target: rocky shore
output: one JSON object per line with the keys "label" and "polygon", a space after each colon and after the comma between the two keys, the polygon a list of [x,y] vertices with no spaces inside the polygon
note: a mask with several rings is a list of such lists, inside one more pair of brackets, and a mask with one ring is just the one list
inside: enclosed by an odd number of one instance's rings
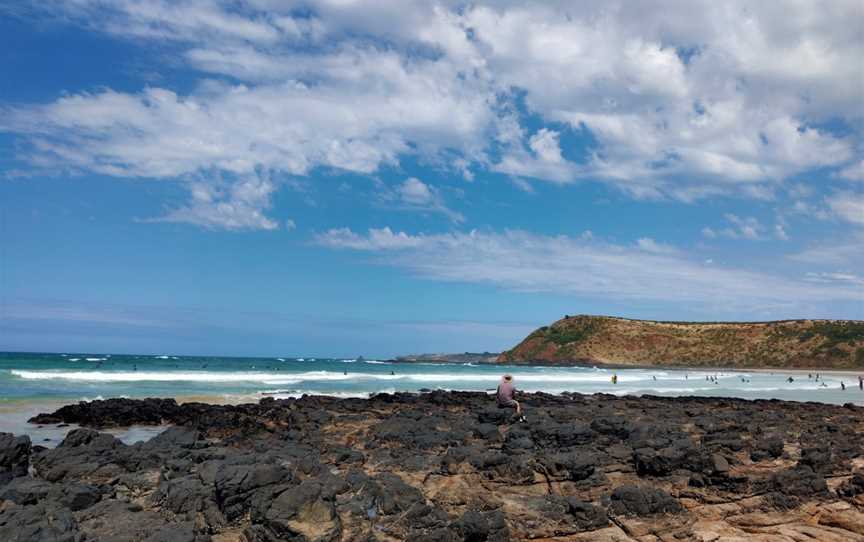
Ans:
{"label": "rocky shore", "polygon": [[[853,406],[711,398],[668,398],[530,394],[523,396],[529,423],[515,423],[483,393],[434,392],[375,396],[369,400],[310,397],[242,405],[179,404],[169,399],[116,399],[71,405],[33,419],[38,424],[74,423],[86,427],[71,431],[55,450],[33,445],[27,437],[0,433],[0,541],[336,541],[710,541],[864,541],[864,409]],[[155,439],[129,446],[97,429],[144,423],[173,425]]]}

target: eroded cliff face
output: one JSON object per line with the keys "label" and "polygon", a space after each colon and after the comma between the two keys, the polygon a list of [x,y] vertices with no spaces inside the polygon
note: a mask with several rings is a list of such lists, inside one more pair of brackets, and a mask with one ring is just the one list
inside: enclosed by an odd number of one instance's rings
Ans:
{"label": "eroded cliff face", "polygon": [[549,326],[538,329],[512,349],[501,354],[497,360],[512,363],[542,362],[553,363],[584,362],[598,364],[750,367],[787,367],[864,368],[864,321],[796,320],[792,321],[733,323],[662,322],[595,316],[569,316]]}
{"label": "eroded cliff face", "polygon": [[529,394],[522,397],[529,423],[512,423],[511,411],[498,409],[483,393],[434,392],[422,395],[379,395],[369,400],[310,397],[237,406],[179,405],[169,400],[112,400],[74,405],[36,419],[40,423],[66,422],[100,426],[169,422],[177,425],[149,442],[129,446],[89,428],[73,430],[59,447],[50,451],[9,435],[0,436],[0,540],[299,541],[660,541],[864,541],[864,411],[860,407],[734,399],[634,397]]}

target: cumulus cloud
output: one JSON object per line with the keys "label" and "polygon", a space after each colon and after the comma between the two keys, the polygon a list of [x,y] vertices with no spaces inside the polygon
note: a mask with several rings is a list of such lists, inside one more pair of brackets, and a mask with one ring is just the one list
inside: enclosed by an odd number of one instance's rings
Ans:
{"label": "cumulus cloud", "polygon": [[409,204],[423,206],[427,206],[434,202],[434,195],[428,186],[417,178],[408,178],[403,184],[398,187],[398,192],[402,200]]}
{"label": "cumulus cloud", "polygon": [[[270,207],[270,196],[275,187],[269,180],[254,176],[250,176],[222,187],[210,181],[203,180],[191,183],[191,200],[189,205],[170,210],[165,216],[147,220],[153,222],[181,222],[194,224],[210,229],[245,230],[270,230],[278,228],[278,223],[264,215],[264,211]],[[289,231],[296,226],[292,220],[287,220],[285,226]]]}
{"label": "cumulus cloud", "polygon": [[326,231],[316,237],[317,244],[336,249],[349,249],[374,255],[376,262],[407,269],[424,278],[443,281],[491,284],[513,291],[562,293],[617,301],[634,299],[698,304],[720,310],[796,304],[800,302],[828,302],[839,299],[864,299],[864,292],[853,283],[817,284],[805,277],[794,278],[737,268],[706,264],[678,251],[641,238],[635,247],[605,243],[588,237],[542,236],[516,230],[499,233],[478,231],[414,235],[385,228],[370,229],[365,235],[343,228]]}
{"label": "cumulus cloud", "polygon": [[[67,95],[50,103],[25,105],[3,111],[0,130],[20,134],[29,144],[19,158],[38,168],[131,177],[180,179],[213,169],[243,177],[261,169],[276,175],[308,175],[318,167],[368,174],[417,155],[471,179],[477,171],[492,170],[518,177],[565,183],[583,180],[607,182],[635,197],[692,200],[726,194],[757,198],[773,198],[773,187],[788,177],[815,168],[832,168],[840,179],[860,177],[852,143],[861,121],[862,39],[857,26],[861,9],[855,1],[820,4],[789,2],[692,2],[656,0],[634,4],[617,0],[600,4],[441,1],[309,2],[301,5],[261,0],[233,3],[202,0],[140,2],[132,0],[65,0],[32,7],[40,16],[55,16],[122,39],[169,44],[200,80],[190,93],[152,86],[133,93],[110,89]],[[563,132],[593,141],[587,153],[568,154]],[[856,133],[846,137],[823,128],[832,119],[846,120]]]}

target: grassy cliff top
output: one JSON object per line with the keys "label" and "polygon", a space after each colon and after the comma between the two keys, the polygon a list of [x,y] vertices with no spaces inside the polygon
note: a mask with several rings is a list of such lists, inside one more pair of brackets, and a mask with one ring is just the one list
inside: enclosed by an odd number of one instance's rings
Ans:
{"label": "grassy cliff top", "polygon": [[552,324],[537,329],[512,349],[501,354],[499,362],[587,363],[602,364],[692,366],[864,368],[864,322],[852,320],[829,320],[807,319],[754,322],[686,322],[639,320],[608,316],[568,315]]}

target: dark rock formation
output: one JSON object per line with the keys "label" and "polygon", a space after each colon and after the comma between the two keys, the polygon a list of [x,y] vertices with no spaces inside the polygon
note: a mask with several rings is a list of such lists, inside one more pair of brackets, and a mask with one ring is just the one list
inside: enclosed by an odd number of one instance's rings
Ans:
{"label": "dark rock formation", "polygon": [[[87,426],[70,432],[55,450],[31,446],[27,438],[0,434],[0,541],[140,540],[241,542],[300,541],[370,541],[643,540],[864,540],[864,412],[861,408],[790,402],[700,398],[626,397],[534,394],[523,397],[529,423],[511,423],[511,411],[496,409],[484,393],[380,394],[369,400],[310,397],[242,405],[178,404],[172,400],[111,400],[76,404],[35,418],[44,423],[75,423]],[[148,442],[128,445],[91,427],[167,423],[174,425]]]}

